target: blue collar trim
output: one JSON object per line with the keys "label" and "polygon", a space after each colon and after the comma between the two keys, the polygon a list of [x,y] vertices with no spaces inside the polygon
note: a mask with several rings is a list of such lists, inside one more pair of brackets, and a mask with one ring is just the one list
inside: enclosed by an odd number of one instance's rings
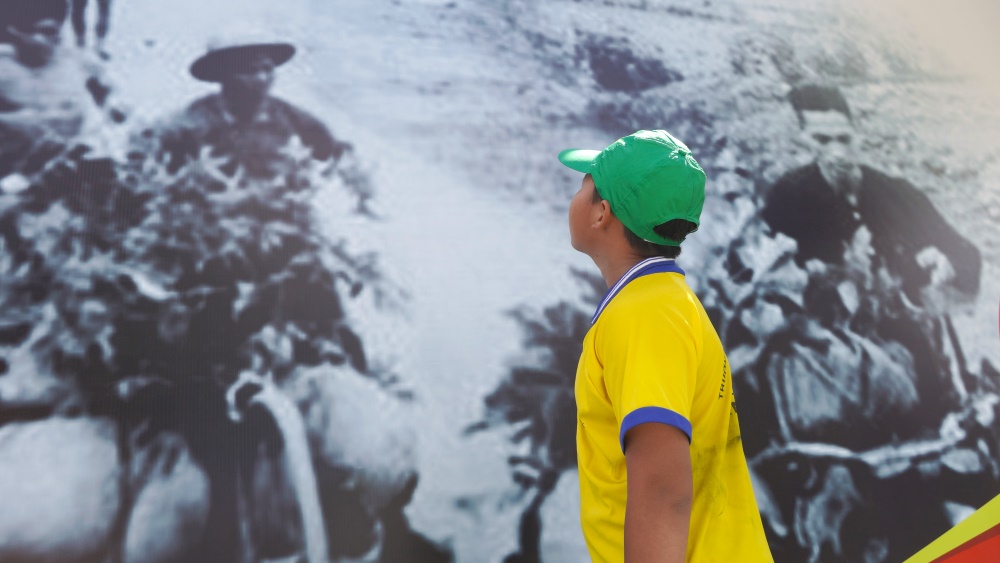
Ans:
{"label": "blue collar trim", "polygon": [[591,320],[591,324],[595,323],[599,316],[614,297],[630,282],[638,278],[649,274],[670,272],[685,275],[685,272],[676,264],[674,260],[660,257],[655,257],[644,260],[635,265],[612,286],[607,292],[601,301]]}

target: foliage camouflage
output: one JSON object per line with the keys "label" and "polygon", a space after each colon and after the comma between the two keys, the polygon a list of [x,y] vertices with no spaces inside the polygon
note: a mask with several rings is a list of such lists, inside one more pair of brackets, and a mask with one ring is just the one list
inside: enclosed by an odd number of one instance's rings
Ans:
{"label": "foliage camouflage", "polygon": [[[2,335],[5,346],[28,346],[38,365],[79,382],[84,390],[109,390],[117,383],[131,378],[158,379],[165,382],[210,381],[225,387],[244,369],[280,380],[297,365],[348,364],[362,374],[369,371],[360,337],[350,328],[343,302],[369,286],[382,297],[393,293],[378,274],[373,255],[352,255],[343,241],[331,241],[321,233],[310,202],[318,190],[335,185],[349,193],[333,163],[316,163],[301,146],[291,145],[284,150],[286,170],[275,178],[264,180],[245,176],[241,170],[228,170],[206,150],[191,164],[171,175],[159,160],[134,152],[127,163],[117,165],[109,159],[90,159],[84,147],[65,152],[27,180],[27,188],[0,198]],[[354,193],[361,205],[368,196],[366,185]]]}
{"label": "foliage camouflage", "polygon": [[[562,471],[576,467],[575,433],[576,429],[576,407],[573,392],[573,383],[584,335],[589,328],[591,315],[573,303],[564,301],[538,312],[524,306],[509,313],[522,329],[525,354],[518,357],[530,359],[515,363],[496,389],[485,398],[485,415],[483,420],[469,427],[467,433],[478,432],[504,425],[518,427],[511,436],[513,443],[529,442],[530,456],[510,460],[514,466],[524,462],[536,469]],[[604,292],[603,281],[589,273],[574,270],[573,274],[587,287],[583,300],[596,308]]]}
{"label": "foliage camouflage", "polygon": [[[173,430],[183,435],[212,482],[209,519],[203,556],[213,560],[232,560],[242,548],[237,526],[247,515],[236,512],[237,485],[241,471],[261,445],[281,447],[272,427],[255,417],[239,426],[229,419],[232,407],[243,408],[257,386],[244,384],[233,398],[226,395],[242,372],[280,384],[297,369],[328,366],[374,379],[388,391],[397,378],[369,365],[360,336],[352,329],[346,303],[368,290],[375,305],[396,307],[406,295],[381,277],[374,255],[349,251],[346,240],[321,229],[313,200],[320,190],[337,190],[341,200],[357,203],[352,210],[323,210],[324,226],[353,214],[370,215],[371,185],[350,152],[338,162],[317,162],[296,139],[281,151],[283,170],[272,178],[252,177],[206,148],[185,167],[171,173],[154,151],[133,151],[124,162],[96,156],[84,145],[57,147],[33,170],[22,169],[14,189],[0,197],[0,374],[12,370],[44,382],[50,375],[71,385],[69,406],[58,404],[31,410],[31,417],[81,411],[115,418],[120,425],[118,445],[123,463],[129,463],[130,447],[125,435],[137,428],[137,445],[151,444],[160,431]],[[370,540],[370,528],[348,536],[340,522],[329,522],[331,556]],[[335,512],[356,499],[330,483],[323,500]],[[386,513],[400,521],[392,530],[410,538],[401,515]],[[4,416],[24,418],[3,400]]]}

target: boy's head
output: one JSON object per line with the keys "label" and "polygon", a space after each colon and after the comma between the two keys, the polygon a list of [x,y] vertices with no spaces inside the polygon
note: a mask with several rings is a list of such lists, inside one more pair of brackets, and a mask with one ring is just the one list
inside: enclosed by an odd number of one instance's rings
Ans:
{"label": "boy's head", "polygon": [[574,248],[592,256],[599,232],[589,227],[602,217],[601,210],[606,208],[614,220],[622,223],[621,236],[635,254],[643,257],[656,256],[676,257],[680,250],[680,245],[688,234],[697,229],[704,201],[706,176],[685,145],[665,131],[640,131],[620,139],[602,151],[571,149],[561,152],[559,158],[566,166],[586,174],[581,189],[570,204],[570,232]]}

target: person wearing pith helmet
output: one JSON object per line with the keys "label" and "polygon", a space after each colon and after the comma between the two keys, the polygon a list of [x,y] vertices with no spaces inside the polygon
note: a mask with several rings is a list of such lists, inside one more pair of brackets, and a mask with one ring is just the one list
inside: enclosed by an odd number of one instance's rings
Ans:
{"label": "person wearing pith helmet", "polygon": [[189,70],[192,76],[198,80],[220,85],[219,91],[196,100],[164,127],[160,136],[162,151],[168,156],[170,169],[175,170],[198,155],[202,147],[209,146],[215,156],[231,157],[231,164],[242,166],[251,176],[268,177],[277,174],[276,161],[280,160],[280,151],[296,136],[317,160],[338,159],[351,145],[335,139],[324,124],[305,111],[271,94],[276,77],[276,69],[293,58],[297,49],[290,43],[272,38],[257,31],[241,31],[214,38],[209,44],[207,51],[192,63]]}
{"label": "person wearing pith helmet", "polygon": [[569,227],[573,248],[592,257],[609,289],[594,314],[583,344],[575,385],[578,414],[577,442],[581,495],[581,524],[591,556],[596,562],[772,561],[754,496],[743,448],[727,358],[716,331],[676,261],[686,237],[698,229],[705,198],[706,175],[687,146],[664,130],[640,131],[620,139],[601,151],[572,149],[559,153],[559,161],[584,175],[581,186],[569,205]]}

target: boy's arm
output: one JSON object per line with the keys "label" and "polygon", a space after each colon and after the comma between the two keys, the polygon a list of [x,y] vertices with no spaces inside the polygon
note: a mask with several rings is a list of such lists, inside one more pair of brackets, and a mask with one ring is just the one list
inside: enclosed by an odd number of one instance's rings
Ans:
{"label": "boy's arm", "polygon": [[627,498],[624,537],[625,563],[684,563],[686,556],[689,525],[693,495],[693,489],[688,437],[680,430],[667,424],[649,422],[632,427],[625,436],[625,452],[627,472]]}

